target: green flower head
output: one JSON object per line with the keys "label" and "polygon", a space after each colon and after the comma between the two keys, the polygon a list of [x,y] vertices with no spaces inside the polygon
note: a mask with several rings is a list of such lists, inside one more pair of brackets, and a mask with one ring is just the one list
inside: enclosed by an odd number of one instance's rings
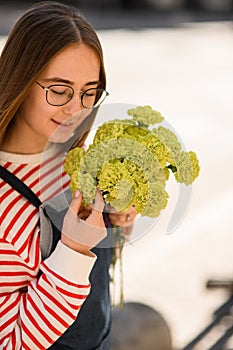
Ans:
{"label": "green flower head", "polygon": [[82,148],[77,147],[69,151],[66,157],[64,165],[64,168],[67,174],[71,176],[73,172],[79,169],[81,160],[84,158],[85,150]]}
{"label": "green flower head", "polygon": [[177,172],[175,172],[175,177],[178,183],[179,182],[183,183],[186,185],[190,185],[195,179],[198,175],[200,170],[199,163],[198,161],[195,153],[191,151],[190,152],[186,152],[182,151],[176,161],[176,164]]}
{"label": "green flower head", "polygon": [[133,108],[128,110],[128,115],[129,115],[133,116],[133,120],[135,121],[140,125],[148,126],[162,122],[164,118],[159,112],[151,108],[153,107],[150,106],[139,106],[135,108]]}

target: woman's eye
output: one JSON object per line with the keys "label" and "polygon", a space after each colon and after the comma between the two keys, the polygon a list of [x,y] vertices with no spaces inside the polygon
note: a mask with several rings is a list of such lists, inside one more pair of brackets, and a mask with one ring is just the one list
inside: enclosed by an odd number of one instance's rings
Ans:
{"label": "woman's eye", "polygon": [[56,95],[62,95],[67,94],[66,90],[59,90],[51,89],[51,92]]}
{"label": "woman's eye", "polygon": [[90,97],[92,97],[96,95],[96,92],[94,91],[90,92],[85,92],[85,96]]}

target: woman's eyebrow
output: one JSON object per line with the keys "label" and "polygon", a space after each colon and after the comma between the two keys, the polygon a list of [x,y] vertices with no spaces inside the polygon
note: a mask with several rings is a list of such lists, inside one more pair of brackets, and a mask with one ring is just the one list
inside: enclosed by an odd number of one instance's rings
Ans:
{"label": "woman's eyebrow", "polygon": [[93,85],[97,85],[101,84],[101,81],[97,80],[99,81],[92,81],[85,84],[85,86]]}
{"label": "woman's eyebrow", "polygon": [[46,82],[51,83],[63,83],[65,84],[74,85],[74,82],[71,81],[63,78],[57,77],[50,77],[52,78],[42,79]]}
{"label": "woman's eyebrow", "polygon": [[[58,77],[50,77],[52,78],[42,79],[46,82],[51,83],[62,83],[70,85],[75,85],[75,82],[62,78]],[[98,79],[97,81],[91,81],[85,84],[84,86],[95,85],[99,85],[101,83]]]}

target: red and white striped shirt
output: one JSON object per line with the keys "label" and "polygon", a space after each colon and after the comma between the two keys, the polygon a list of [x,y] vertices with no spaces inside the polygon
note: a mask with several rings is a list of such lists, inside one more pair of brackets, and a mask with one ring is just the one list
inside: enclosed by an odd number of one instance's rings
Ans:
{"label": "red and white striped shirt", "polygon": [[[47,348],[56,341],[74,321],[90,290],[89,275],[96,258],[91,257],[80,254],[66,246],[60,241],[51,256],[42,262],[41,257],[39,239],[40,228],[38,210],[23,197],[6,183],[0,179],[0,194],[1,202],[0,213],[0,349],[42,350]],[[42,202],[46,201],[67,188],[70,180],[63,170],[63,158],[54,144],[50,149],[40,154],[32,155],[22,155],[0,152],[1,164],[23,181],[35,192]],[[38,279],[37,275],[40,269],[42,274]]]}

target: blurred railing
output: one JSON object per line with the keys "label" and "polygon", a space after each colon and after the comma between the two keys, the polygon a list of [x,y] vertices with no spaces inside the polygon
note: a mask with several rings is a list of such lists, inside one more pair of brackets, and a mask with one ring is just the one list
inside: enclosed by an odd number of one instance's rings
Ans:
{"label": "blurred railing", "polygon": [[197,335],[189,344],[185,346],[182,350],[232,350],[233,342],[233,280],[225,281],[209,280],[206,285],[207,288],[221,288],[225,289],[230,292],[230,296],[228,300],[219,307],[213,314],[213,319],[207,327]]}

